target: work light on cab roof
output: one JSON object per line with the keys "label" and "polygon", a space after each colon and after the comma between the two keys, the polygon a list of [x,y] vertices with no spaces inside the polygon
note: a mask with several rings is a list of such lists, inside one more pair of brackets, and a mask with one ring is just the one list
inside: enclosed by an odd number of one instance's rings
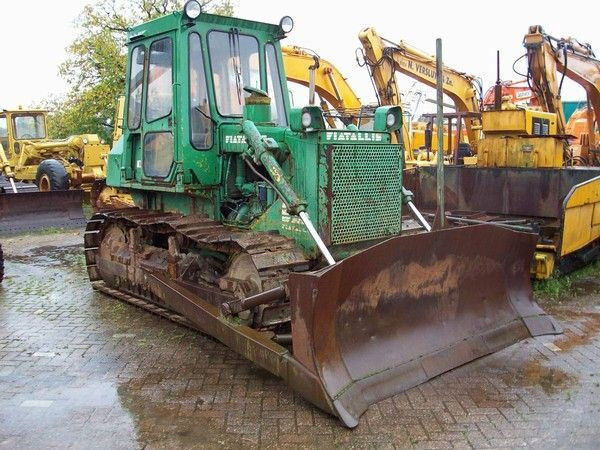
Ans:
{"label": "work light on cab roof", "polygon": [[293,19],[289,16],[286,16],[282,17],[279,23],[279,25],[282,31],[286,34],[290,33],[293,29],[294,25],[294,23]]}
{"label": "work light on cab roof", "polygon": [[184,6],[184,13],[189,19],[194,20],[202,13],[202,8],[200,3],[196,0],[188,0]]}

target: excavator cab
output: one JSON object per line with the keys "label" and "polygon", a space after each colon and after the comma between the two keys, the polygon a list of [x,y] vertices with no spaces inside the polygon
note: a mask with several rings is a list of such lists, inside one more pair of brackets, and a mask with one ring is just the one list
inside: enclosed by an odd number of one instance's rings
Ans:
{"label": "excavator cab", "polygon": [[130,193],[135,206],[96,213],[88,223],[84,239],[88,275],[96,289],[207,333],[287,382],[304,397],[352,428],[369,405],[441,373],[532,335],[557,332],[557,326],[533,301],[527,270],[535,239],[530,235],[486,226],[462,227],[414,235],[403,233],[403,146],[392,143],[392,135],[402,127],[402,108],[388,105],[375,110],[372,132],[354,128],[327,130],[322,110],[313,104],[293,109],[290,105],[280,41],[291,29],[292,20],[285,16],[279,25],[205,14],[197,0],[189,0],[182,11],[135,27],[129,33],[126,100],[123,135],[109,153],[107,185]]}

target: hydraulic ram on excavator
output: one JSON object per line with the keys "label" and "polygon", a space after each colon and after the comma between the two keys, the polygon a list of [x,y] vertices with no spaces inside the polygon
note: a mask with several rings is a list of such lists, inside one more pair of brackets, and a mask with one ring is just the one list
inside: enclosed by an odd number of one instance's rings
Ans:
{"label": "hydraulic ram on excavator", "polygon": [[199,3],[181,12],[134,27],[129,36],[124,134],[109,153],[107,185],[130,192],[135,206],[97,213],[89,222],[84,238],[88,274],[97,289],[207,333],[290,384],[301,395],[352,428],[369,405],[452,368],[530,336],[557,332],[557,325],[534,303],[527,272],[535,237],[527,234],[487,226],[460,227],[423,234],[402,236],[403,148],[390,138],[402,125],[402,108],[386,105],[375,110],[372,130],[327,130],[321,108],[313,105],[291,109],[279,41],[291,30],[289,17],[276,25],[199,13]]}

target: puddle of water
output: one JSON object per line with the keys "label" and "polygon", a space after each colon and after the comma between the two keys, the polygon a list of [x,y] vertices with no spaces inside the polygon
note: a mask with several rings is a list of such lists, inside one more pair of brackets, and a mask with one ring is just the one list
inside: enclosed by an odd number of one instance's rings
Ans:
{"label": "puddle of water", "polygon": [[546,394],[551,395],[566,390],[576,382],[577,378],[559,369],[544,366],[537,360],[533,360],[528,362],[525,366],[518,369],[514,372],[505,374],[500,376],[507,385],[520,387],[527,386],[540,386]]}
{"label": "puddle of water", "polygon": [[[134,382],[121,384],[117,389],[118,394],[122,408],[128,411],[128,415],[133,421],[139,443],[143,445],[152,444],[169,448],[195,448],[207,446],[232,446],[239,442],[239,436],[224,434],[222,429],[223,423],[218,418],[212,419],[209,414],[204,416],[197,413],[195,406],[190,404],[190,395],[182,392],[178,393],[161,387],[158,382],[165,374],[146,374],[146,376]],[[196,398],[196,404],[202,404],[201,398]]]}

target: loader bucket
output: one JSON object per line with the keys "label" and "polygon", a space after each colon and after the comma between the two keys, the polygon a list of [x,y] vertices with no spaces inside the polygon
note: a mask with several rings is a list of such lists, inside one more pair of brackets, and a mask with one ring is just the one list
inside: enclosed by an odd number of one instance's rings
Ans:
{"label": "loader bucket", "polygon": [[82,190],[68,190],[66,191],[31,192],[22,192],[14,194],[0,194],[0,234],[7,234],[31,231],[48,228],[84,228],[86,221],[83,213],[82,204]]}
{"label": "loader bucket", "polygon": [[288,278],[292,308],[292,330],[293,356],[320,381],[336,413],[348,427],[356,426],[360,416],[371,404],[419,384],[444,372],[531,336],[560,333],[560,327],[534,302],[529,276],[529,267],[537,236],[485,225],[447,229],[430,233],[392,238],[318,272],[294,273]]}

